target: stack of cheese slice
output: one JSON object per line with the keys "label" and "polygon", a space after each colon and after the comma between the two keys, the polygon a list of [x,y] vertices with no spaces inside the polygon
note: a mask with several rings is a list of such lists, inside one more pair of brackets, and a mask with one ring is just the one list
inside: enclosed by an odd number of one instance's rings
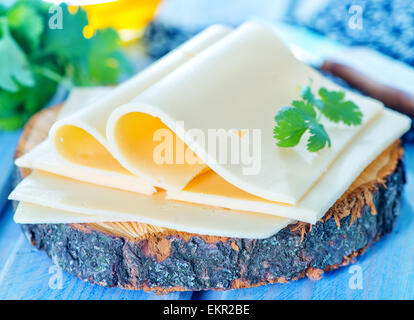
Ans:
{"label": "stack of cheese slice", "polygon": [[299,62],[276,36],[271,27],[259,22],[248,22],[234,30],[221,26],[210,27],[123,84],[113,89],[100,88],[76,91],[72,94],[49,133],[48,139],[16,161],[17,166],[34,170],[12,192],[10,199],[20,201],[15,217],[18,223],[72,223],[131,221],[200,234],[248,238],[267,238],[295,221],[316,223],[370,163],[410,127],[410,119],[384,107],[377,101],[346,90],[346,99],[355,102],[364,114],[361,126],[345,126],[322,120],[333,146],[311,154],[302,142],[295,148],[277,148],[273,137],[274,117],[279,109],[298,98],[300,86],[311,83],[314,92],[322,88],[345,91],[311,68]]}

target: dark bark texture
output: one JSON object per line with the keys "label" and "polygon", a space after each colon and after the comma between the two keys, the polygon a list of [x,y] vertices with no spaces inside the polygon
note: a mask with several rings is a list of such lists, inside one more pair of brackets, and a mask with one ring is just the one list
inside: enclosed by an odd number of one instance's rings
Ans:
{"label": "dark bark texture", "polygon": [[[361,217],[350,226],[350,215],[342,219],[339,230],[333,218],[323,222],[319,222],[307,233],[302,242],[300,235],[291,231],[289,226],[268,239],[252,239],[222,238],[212,241],[196,234],[184,237],[177,235],[161,235],[147,239],[130,239],[114,236],[91,228],[86,225],[54,224],[38,224],[21,226],[27,237],[37,248],[46,252],[55,263],[71,274],[94,283],[110,287],[116,286],[124,288],[154,290],[162,293],[181,290],[225,289],[256,286],[274,282],[284,282],[306,276],[317,278],[325,270],[331,270],[347,263],[349,259],[361,253],[371,244],[381,236],[391,231],[400,209],[402,191],[405,179],[403,162],[400,161],[394,173],[387,177],[386,187],[382,186],[374,193],[374,203],[377,210],[377,215],[371,214],[370,208],[366,206],[362,208]],[[164,254],[153,254],[150,241],[163,241]]]}

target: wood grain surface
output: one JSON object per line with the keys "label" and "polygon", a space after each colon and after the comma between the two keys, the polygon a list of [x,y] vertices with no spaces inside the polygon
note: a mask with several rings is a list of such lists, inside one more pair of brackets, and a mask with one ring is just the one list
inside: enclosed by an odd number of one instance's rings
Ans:
{"label": "wood grain surface", "polygon": [[[19,156],[29,150],[46,137],[48,129],[55,119],[57,114],[58,108],[54,108],[43,111],[37,115],[29,122],[21,139],[16,154]],[[155,260],[157,260],[157,253],[162,253],[162,249],[159,248],[160,239],[171,239],[171,230],[160,230],[159,234],[154,236],[154,234],[142,234],[138,236],[148,236],[149,241],[142,252],[146,256],[155,256]],[[234,250],[238,250],[238,248],[234,248],[234,243],[237,243],[236,247],[242,244],[233,239],[219,238],[198,236],[198,241],[202,240],[206,243],[213,244],[220,242],[222,246],[226,244]],[[94,230],[94,229],[98,232],[111,235],[108,230],[102,230],[102,226],[88,225],[86,228]],[[179,235],[181,234],[174,231],[174,237],[184,238],[188,244],[190,238],[192,241],[192,235],[186,234]],[[54,256],[55,262],[57,261],[67,269],[68,269],[67,265],[62,264],[61,259],[59,262],[59,254],[53,251],[52,256]],[[26,244],[20,235],[16,245],[19,249],[18,250]],[[91,274],[87,275],[80,273],[77,274],[83,278],[87,277],[95,282],[100,282],[95,280]],[[84,225],[74,225],[73,228],[79,231],[83,231]],[[5,269],[17,272],[18,268],[10,268],[8,263],[5,267]],[[54,269],[53,268],[47,272],[53,276]],[[126,286],[133,287],[137,285],[137,284],[130,283]],[[108,285],[115,285],[104,281],[103,284]],[[141,228],[141,230],[153,230],[150,228]],[[139,243],[135,240],[128,239],[129,242],[134,242]],[[152,246],[150,242],[156,240],[158,240]],[[34,263],[29,263],[30,266],[35,267]],[[76,271],[70,270],[72,274],[76,274]],[[143,287],[147,289],[154,289],[147,286]],[[188,289],[192,287],[185,287],[180,289]],[[172,246],[173,241],[170,242],[169,246]],[[139,248],[143,247],[141,243],[138,247]],[[49,230],[48,229],[47,233],[54,232]],[[31,228],[29,232],[34,232]],[[26,257],[31,257],[28,253]],[[73,260],[69,262],[73,265]],[[247,283],[248,287],[252,284]],[[13,251],[10,255],[13,256]],[[162,260],[167,257],[162,257]],[[124,238],[122,241],[126,241]],[[179,262],[177,259],[175,262]],[[338,261],[339,264],[342,261]],[[246,285],[245,283],[242,287]],[[28,172],[23,173],[27,174]]]}

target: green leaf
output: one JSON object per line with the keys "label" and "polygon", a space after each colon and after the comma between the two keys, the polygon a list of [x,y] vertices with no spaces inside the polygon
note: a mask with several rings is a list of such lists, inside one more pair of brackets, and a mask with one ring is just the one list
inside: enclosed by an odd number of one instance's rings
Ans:
{"label": "green leaf", "polygon": [[291,106],[282,107],[275,117],[276,125],[273,131],[278,146],[283,147],[293,147],[297,145],[306,131],[309,130],[309,137],[307,143],[307,149],[311,152],[319,151],[327,146],[331,147],[331,141],[329,136],[324,127],[320,122],[321,113],[331,121],[338,123],[340,121],[348,125],[357,125],[361,123],[363,115],[357,106],[351,101],[344,101],[345,93],[337,91],[329,91],[323,87],[319,91],[320,99],[316,99],[309,86],[303,86],[300,91],[300,95],[303,100],[293,100]]}
{"label": "green leaf", "polygon": [[302,114],[305,119],[312,120],[316,120],[316,112],[312,104],[308,103],[304,101],[295,100],[292,102],[292,106],[296,107]]}
{"label": "green leaf", "polygon": [[274,129],[274,138],[278,140],[277,145],[281,147],[292,147],[298,144],[301,138],[308,128],[308,126],[305,121],[302,113],[298,109],[290,107],[283,107],[276,116],[275,119],[277,125]]}
{"label": "green leaf", "polygon": [[131,71],[129,62],[121,51],[120,42],[117,32],[112,29],[99,30],[91,39],[85,39],[83,35],[83,29],[88,23],[86,12],[80,7],[76,14],[70,14],[64,4],[60,5],[62,9],[63,29],[53,29],[47,27],[50,18],[49,9],[51,4],[35,0],[17,0],[11,8],[5,8],[0,5],[0,129],[12,130],[23,125],[30,115],[42,108],[55,94],[58,85],[69,88],[74,84],[87,86],[92,85],[115,84],[122,75]]}
{"label": "green leaf", "polygon": [[315,102],[315,97],[311,90],[310,86],[302,86],[300,92],[300,96],[309,103],[312,104],[316,103]]}
{"label": "green leaf", "polygon": [[1,4],[0,5],[0,16],[3,16],[7,14],[7,10],[5,6]]}
{"label": "green leaf", "polygon": [[80,8],[75,14],[70,14],[66,5],[61,4],[62,10],[62,19],[63,25],[62,29],[56,29],[46,28],[45,43],[44,51],[50,54],[56,55],[63,63],[75,61],[72,59],[80,58],[88,54],[90,46],[90,41],[83,36],[83,29],[88,23],[86,12]]}
{"label": "green leaf", "polygon": [[0,129],[5,130],[14,130],[22,126],[27,119],[33,114],[42,108],[52,98],[56,91],[56,83],[39,74],[35,74],[36,83],[36,87],[24,87],[20,86],[18,92],[11,92],[3,90],[0,90]]}
{"label": "green leaf", "polygon": [[96,31],[95,35],[91,39],[91,52],[98,51],[102,52],[100,53],[110,54],[119,50],[120,44],[120,39],[117,32],[111,28],[106,28],[108,29],[100,30]]}
{"label": "green leaf", "polygon": [[320,105],[320,109],[324,116],[330,120],[336,123],[342,122],[347,125],[359,125],[362,123],[362,119],[363,115],[359,108],[356,104],[351,101],[345,101],[345,93],[337,91],[329,91],[325,88],[321,88],[319,91],[319,94],[323,103]]}
{"label": "green leaf", "polygon": [[19,111],[19,107],[20,107],[23,101],[23,98],[19,91],[15,92],[6,91],[4,90],[0,90],[0,117],[5,117],[13,115],[17,112]]}
{"label": "green leaf", "polygon": [[124,55],[119,51],[120,44],[120,40],[117,32],[113,29],[106,29],[104,30],[97,31],[96,35],[91,38],[91,46],[88,58],[88,62],[90,82],[94,84],[111,84],[116,83],[122,73],[129,73],[130,69],[130,66]]}
{"label": "green leaf", "polygon": [[308,140],[307,148],[310,152],[314,152],[318,151],[322,149],[328,144],[329,148],[331,146],[331,142],[329,137],[323,126],[323,125],[320,124],[315,122],[309,125],[310,136]]}
{"label": "green leaf", "polygon": [[[21,91],[21,95],[23,96],[23,110],[31,115],[38,111],[46,105],[54,95],[57,87],[57,83],[47,78],[42,74],[35,73],[36,87],[23,87]],[[41,90],[38,89],[41,88]]]}
{"label": "green leaf", "polygon": [[42,17],[34,8],[29,6],[24,3],[19,2],[10,9],[7,15],[10,29],[15,38],[23,48],[27,52],[38,49],[41,39],[42,34],[44,30],[44,22]]}
{"label": "green leaf", "polygon": [[131,68],[127,60],[120,50],[120,40],[116,31],[110,28],[102,30],[98,30],[94,36],[89,39],[85,39],[83,35],[83,28],[87,25],[88,21],[85,11],[80,9],[73,15],[68,13],[66,6],[63,6],[63,29],[48,30],[46,38],[46,52],[55,54],[59,59],[59,62],[65,66],[65,72],[75,85],[82,86],[113,84],[117,82],[123,73],[129,73]]}
{"label": "green leaf", "polygon": [[2,32],[2,37],[0,40],[0,71],[1,69],[0,78],[0,88],[5,90],[14,92],[18,90],[18,84],[26,86],[32,86],[35,84],[32,72],[25,54],[11,36],[9,30],[7,19],[3,16],[0,20],[0,28]]}
{"label": "green leaf", "polygon": [[10,131],[18,129],[23,126],[26,121],[28,120],[29,116],[26,114],[17,114],[12,116],[6,117],[0,117],[0,130],[3,130]]}

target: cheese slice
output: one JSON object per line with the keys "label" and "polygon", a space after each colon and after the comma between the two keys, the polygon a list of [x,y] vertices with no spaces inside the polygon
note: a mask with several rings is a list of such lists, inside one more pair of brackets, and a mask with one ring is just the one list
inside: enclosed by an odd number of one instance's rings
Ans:
{"label": "cheese slice", "polygon": [[[10,199],[34,204],[39,206],[56,209],[59,214],[49,221],[50,215],[45,218],[32,216],[32,222],[47,221],[51,223],[67,222],[69,218],[65,217],[60,220],[61,210],[81,215],[71,222],[88,222],[92,220],[82,220],[83,215],[100,217],[102,221],[137,221],[178,230],[202,234],[240,237],[249,238],[265,238],[295,221],[294,219],[282,218],[276,216],[222,209],[217,207],[212,207],[193,205],[187,202],[175,202],[171,200],[165,200],[162,193],[151,197],[118,190],[113,190],[52,175],[35,170],[32,175],[22,181],[12,193]],[[330,207],[342,194],[332,194],[333,185],[339,185],[346,189],[349,185],[367,165],[371,162],[389,145],[409,129],[410,122],[409,118],[391,110],[385,110],[379,120],[364,131],[358,139],[359,147],[347,149],[322,178],[314,189],[310,192],[311,196],[305,198],[304,205],[317,208],[322,207],[321,211],[316,212],[312,223],[318,221]],[[19,214],[15,221],[29,221],[31,213],[29,209]],[[327,196],[331,201],[324,201]],[[224,204],[229,208],[229,202]]]}
{"label": "cheese slice", "polygon": [[[16,160],[16,165],[23,168],[37,169],[91,183],[150,195],[156,191],[150,182],[145,182],[142,178],[135,176],[118,164],[108,152],[103,144],[99,143],[86,131],[76,126],[73,130],[66,130],[74,142],[73,148],[82,147],[86,154],[95,158],[104,158],[105,166],[88,166],[84,161],[71,161],[61,156],[49,141],[43,143],[33,150]],[[134,95],[146,86],[155,81],[164,74],[169,72],[192,57],[215,41],[226,35],[231,30],[223,26],[214,25],[181,46],[171,54],[161,60],[155,65],[144,71],[143,75],[139,75],[118,88],[108,87],[74,88],[59,113],[58,120],[69,123],[78,117],[77,112],[82,113],[79,117],[86,121],[86,127],[89,120],[94,121],[96,117],[102,116],[101,111],[107,110],[126,99],[125,94]],[[115,91],[115,98],[111,95],[108,99],[108,93]]]}
{"label": "cheese slice", "polygon": [[[43,207],[55,209],[54,219],[52,211],[48,210],[44,217],[39,218],[49,223],[68,222],[75,213],[80,214],[75,220],[83,223],[82,216],[87,215],[88,219],[83,222],[91,222],[91,216],[101,217],[99,221],[136,221],[169,228],[180,231],[217,236],[224,236],[246,238],[267,238],[295,221],[268,215],[255,214],[238,211],[233,211],[217,208],[165,200],[164,195],[160,193],[150,197],[145,195],[102,187],[65,178],[40,171],[34,171],[31,175],[24,179],[12,193],[10,199],[32,204]],[[32,221],[39,223],[38,218],[34,218],[35,213],[42,216],[41,209],[37,210],[33,213],[23,204],[15,221]],[[65,217],[65,212],[71,212],[71,217]],[[63,219],[59,220],[61,214]]]}
{"label": "cheese slice", "polygon": [[[57,121],[50,131],[50,136],[61,156],[74,163],[98,169],[122,173],[126,171],[114,158],[108,148],[106,137],[106,123],[111,112],[119,106],[126,103],[180,66],[193,58],[200,52],[229,33],[230,29],[223,26],[216,25],[208,28],[162,58],[134,77],[114,89],[110,94],[98,99],[89,106]],[[197,172],[205,169],[206,165],[200,165]]]}
{"label": "cheese slice", "polygon": [[114,87],[106,86],[108,87],[76,87],[72,88],[69,95],[65,101],[62,108],[59,112],[58,119],[62,119],[74,114],[80,110],[92,104],[98,100],[101,99],[114,90]]}
{"label": "cheese slice", "polygon": [[[250,22],[218,39],[217,36],[197,54],[191,58],[179,51],[152,68],[150,73],[143,72],[134,80],[118,88],[104,99],[66,119],[57,122],[52,128],[50,136],[58,152],[69,161],[98,169],[122,172],[123,168],[136,175],[145,179],[152,185],[175,191],[182,190],[195,177],[211,169],[232,185],[251,194],[268,200],[294,205],[298,203],[339,155],[368,124],[375,120],[383,108],[381,103],[348,91],[346,97],[359,105],[364,115],[363,125],[351,127],[324,122],[325,127],[333,142],[332,147],[310,156],[304,145],[291,149],[276,148],[273,136],[274,116],[281,107],[289,104],[298,97],[298,86],[308,84],[311,78],[314,91],[323,86],[332,90],[344,90],[315,71],[295,59],[269,26],[256,22]],[[240,148],[240,156],[234,161],[221,161],[222,155],[209,143],[218,137],[210,134],[212,130],[228,133],[228,138]],[[170,132],[174,160],[170,163],[160,163],[154,160],[155,152],[162,142],[155,137],[161,132]],[[196,129],[205,139],[201,139],[190,129]],[[252,155],[242,151],[257,150]],[[233,146],[223,148],[227,154]],[[248,132],[242,136],[235,132]]]}
{"label": "cheese slice", "polygon": [[[377,101],[349,92],[346,97],[359,105],[364,113],[364,123],[360,126],[350,127],[324,122],[333,143],[332,147],[324,150],[310,158],[308,150],[276,148],[273,136],[274,116],[281,107],[288,105],[298,97],[298,86],[308,84],[311,78],[314,91],[321,87],[337,90],[344,90],[314,70],[299,62],[279,40],[268,26],[252,22],[245,24],[214,44],[143,92],[128,104],[114,110],[107,122],[107,136],[113,155],[122,165],[135,174],[144,176],[155,184],[163,182],[167,190],[179,190],[186,186],[178,183],[173,170],[169,170],[168,166],[150,166],[151,170],[145,170],[153,160],[154,143],[149,141],[157,130],[169,128],[183,141],[214,171],[231,184],[251,194],[273,201],[296,204],[312,186],[339,154],[365,126],[377,116],[383,106]],[[253,162],[259,163],[257,168],[252,168],[243,161],[222,163],[214,153],[216,149],[190,132],[195,127],[207,140],[211,139],[211,130],[244,130],[248,132],[240,140],[240,149],[244,143],[251,150],[257,147],[258,153]],[[131,130],[151,121],[153,125],[147,128],[152,134],[143,135],[139,132]],[[253,139],[254,130],[261,132],[261,140],[257,143]],[[140,141],[137,148],[132,141]]]}
{"label": "cheese slice", "polygon": [[[311,155],[303,144],[291,149],[276,148],[272,135],[273,117],[279,108],[298,97],[297,85],[307,84],[311,77],[314,91],[320,87],[343,90],[312,69],[298,62],[279,41],[269,27],[259,23],[248,23],[230,33],[226,28],[202,34],[202,39],[185,45],[125,84],[120,86],[85,108],[74,106],[53,127],[50,133],[51,144],[45,143],[28,156],[17,161],[19,165],[38,170],[17,186],[9,198],[35,205],[87,216],[114,221],[128,217],[132,220],[195,233],[262,238],[296,220],[315,223],[343,193],[368,164],[396,139],[408,130],[410,122],[408,118],[383,108],[380,103],[348,91],[346,98],[358,103],[364,114],[363,125],[350,127],[323,122],[334,145]],[[249,149],[258,147],[257,162],[260,169],[246,172],[246,163],[219,163],[211,150],[189,130],[194,128],[207,138],[210,130],[216,129],[230,132],[231,138]],[[174,148],[190,154],[195,163],[177,163],[162,165],[154,162],[154,151],[160,144],[153,137],[160,129],[172,134]],[[165,200],[165,192],[159,192],[150,197],[138,193],[154,194],[154,185],[166,188],[169,200]],[[253,130],[259,130],[262,138],[257,146],[251,139]],[[207,207],[199,205],[207,204],[215,207]],[[186,201],[182,203],[170,199]]]}
{"label": "cheese slice", "polygon": [[311,223],[316,223],[349,187],[352,183],[374,159],[394,141],[409,130],[411,122],[409,118],[387,108],[378,120],[367,127],[349,147],[345,149],[341,155],[321,178],[297,206],[288,206],[284,204],[269,201],[245,192],[232,185],[213,172],[209,172],[195,179],[182,191],[177,192],[172,190],[167,190],[167,198],[195,203],[219,206],[231,209],[259,212],[290,218]]}
{"label": "cheese slice", "polygon": [[119,172],[105,170],[97,168],[90,168],[67,160],[59,155],[53,147],[49,139],[47,139],[27,153],[16,160],[15,163],[18,167],[32,169],[41,170],[81,181],[113,188],[140,193],[148,195],[152,195],[156,190],[152,185],[145,180],[132,174],[126,170]]}
{"label": "cheese slice", "polygon": [[[114,222],[110,220],[112,219],[105,216],[91,215],[76,213],[37,205],[26,202],[20,202],[17,207],[15,212],[14,219],[15,223],[28,224],[41,224],[45,223],[49,224],[60,223],[85,223],[108,222]],[[124,222],[131,221],[131,216],[129,215],[124,216],[118,215],[112,218],[116,222]]]}

